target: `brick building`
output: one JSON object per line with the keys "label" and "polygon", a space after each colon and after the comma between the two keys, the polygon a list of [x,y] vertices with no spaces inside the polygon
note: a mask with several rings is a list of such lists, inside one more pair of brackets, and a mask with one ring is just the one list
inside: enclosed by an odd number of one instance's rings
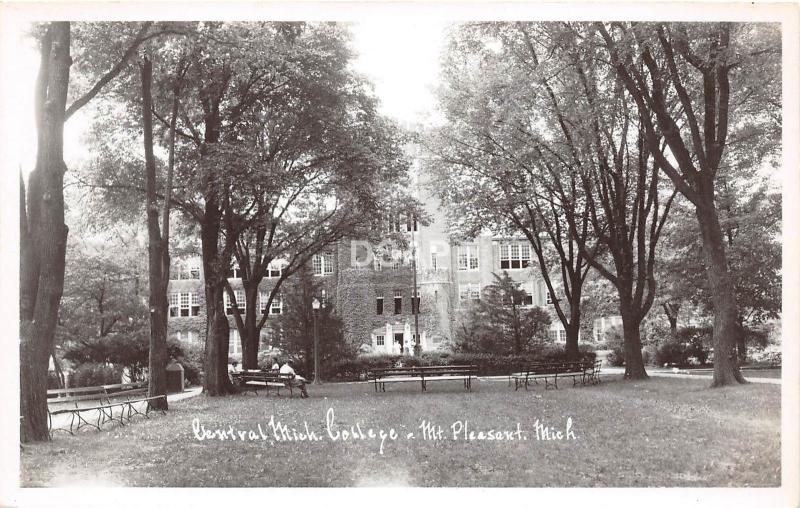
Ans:
{"label": "brick building", "polygon": [[[313,276],[324,278],[325,298],[343,321],[345,339],[365,352],[412,353],[415,341],[415,314],[418,310],[420,343],[423,351],[449,348],[459,316],[469,301],[480,298],[482,288],[494,282],[493,274],[505,271],[528,293],[524,304],[553,309],[528,242],[522,238],[505,238],[484,234],[471,241],[456,245],[450,241],[443,212],[439,209],[438,202],[427,189],[427,182],[418,170],[414,183],[418,196],[432,219],[427,227],[419,224],[412,218],[398,215],[389,216],[383,224],[387,231],[407,235],[407,245],[401,256],[390,256],[392,250],[389,245],[372,246],[360,241],[344,241],[312,259]],[[170,281],[170,335],[184,341],[203,344],[205,331],[205,311],[199,259],[189,261],[172,269],[176,279]],[[265,303],[274,279],[280,276],[280,263],[276,264],[262,283],[261,294]],[[566,333],[554,313],[549,337],[555,342],[566,342]],[[278,316],[284,311],[282,300],[276,299],[269,310],[259,302],[259,317],[265,312]],[[241,350],[238,333],[230,316],[231,333],[230,352],[236,356]],[[242,291],[237,269],[230,272],[230,281],[235,291]],[[412,251],[415,255],[418,294],[414,294]],[[262,334],[262,347],[268,347],[266,324]],[[237,302],[242,307],[244,300],[242,292],[237,295]]]}

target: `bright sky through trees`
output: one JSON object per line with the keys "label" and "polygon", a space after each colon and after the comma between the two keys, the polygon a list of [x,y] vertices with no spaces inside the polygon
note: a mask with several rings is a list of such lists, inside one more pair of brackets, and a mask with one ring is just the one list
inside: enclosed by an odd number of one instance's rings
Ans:
{"label": "bright sky through trees", "polygon": [[[439,58],[448,22],[418,18],[403,17],[391,20],[371,20],[352,24],[353,46],[358,56],[354,64],[355,69],[368,77],[375,87],[375,92],[382,102],[383,113],[405,123],[426,123],[437,119],[433,89],[438,77]],[[35,157],[35,130],[33,114],[33,89],[40,58],[34,41],[26,35],[27,26],[18,25],[3,35],[3,61],[8,64],[7,73],[20,79],[6,80],[4,84],[10,108],[3,112],[14,120],[18,127],[11,131],[8,147],[13,147],[7,158],[14,168],[20,168],[26,176],[33,168]],[[65,130],[65,162],[71,167],[87,156],[81,139],[89,117],[88,108],[84,108],[70,119]]]}

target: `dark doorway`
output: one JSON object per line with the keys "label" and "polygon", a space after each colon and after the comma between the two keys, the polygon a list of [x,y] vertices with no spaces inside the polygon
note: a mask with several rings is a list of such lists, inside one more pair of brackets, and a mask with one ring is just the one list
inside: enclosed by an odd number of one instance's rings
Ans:
{"label": "dark doorway", "polygon": [[399,344],[400,352],[403,353],[403,342],[404,344],[403,337],[403,333],[395,333],[394,336],[394,342],[398,343]]}

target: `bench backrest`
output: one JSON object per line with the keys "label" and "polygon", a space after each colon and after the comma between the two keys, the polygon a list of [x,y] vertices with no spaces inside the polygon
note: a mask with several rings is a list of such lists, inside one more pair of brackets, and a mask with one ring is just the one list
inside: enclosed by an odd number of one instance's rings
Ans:
{"label": "bench backrest", "polygon": [[403,367],[396,367],[373,369],[370,372],[370,377],[375,378],[398,376],[411,376],[420,377],[450,375],[477,375],[478,367],[474,365],[446,365],[444,366],[425,366]]}
{"label": "bench backrest", "polygon": [[282,382],[294,380],[295,375],[290,373],[284,374],[277,371],[265,371],[252,370],[248,371],[242,371],[234,374],[245,382],[252,381],[275,382]]}
{"label": "bench backrest", "polygon": [[86,400],[99,400],[107,399],[107,394],[104,386],[94,386],[90,387],[84,387],[57,389],[47,390],[48,404],[52,404],[69,403]]}
{"label": "bench backrest", "polygon": [[531,374],[552,374],[572,372],[585,372],[592,369],[594,366],[592,362],[576,361],[559,361],[557,362],[538,362],[530,363],[524,368],[522,370]]}

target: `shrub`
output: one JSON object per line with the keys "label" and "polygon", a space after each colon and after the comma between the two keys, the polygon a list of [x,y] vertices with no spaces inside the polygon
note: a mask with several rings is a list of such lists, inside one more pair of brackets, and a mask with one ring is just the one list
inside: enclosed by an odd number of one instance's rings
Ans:
{"label": "shrub", "polygon": [[[391,355],[363,355],[353,359],[339,361],[323,368],[323,372],[326,380],[331,381],[348,381],[364,379],[366,375],[370,370],[401,365],[405,367],[419,366],[462,365],[468,364],[478,366],[478,375],[506,375],[515,370],[519,370],[525,364],[537,361],[562,361],[567,359],[563,348],[552,347],[538,354],[516,355],[499,355],[487,353],[438,352],[427,352],[417,356]],[[590,347],[581,347],[580,358],[593,362],[596,356],[593,351],[589,351]]]}
{"label": "shrub", "polygon": [[611,350],[611,352],[607,355],[606,360],[611,366],[620,367],[624,366],[625,362],[624,361],[624,350],[621,345],[615,345]]}
{"label": "shrub", "polygon": [[203,346],[193,345],[184,346],[180,356],[175,360],[182,365],[184,369],[184,377],[186,381],[192,385],[202,385],[203,361],[204,351]]}
{"label": "shrub", "polygon": [[657,347],[652,345],[648,345],[642,349],[642,353],[643,363],[646,365],[657,365],[656,359]]}
{"label": "shrub", "polygon": [[79,387],[98,386],[106,384],[115,384],[120,383],[122,374],[122,367],[99,363],[84,363],[74,370],[71,382],[71,387]]}

